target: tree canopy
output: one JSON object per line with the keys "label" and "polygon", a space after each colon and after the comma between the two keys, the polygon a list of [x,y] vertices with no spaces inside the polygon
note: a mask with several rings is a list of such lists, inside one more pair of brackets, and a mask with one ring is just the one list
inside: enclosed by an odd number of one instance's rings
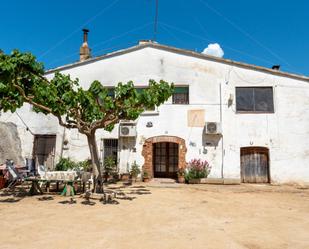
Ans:
{"label": "tree canopy", "polygon": [[129,120],[135,120],[145,109],[149,109],[164,103],[171,95],[173,90],[173,86],[162,80],[158,83],[153,80],[149,80],[149,87],[138,93],[131,81],[124,84],[120,82],[115,88],[114,98],[108,94],[109,89],[105,87],[98,81],[93,81],[88,89],[83,89],[79,84],[79,79],[73,79],[69,76],[56,72],[53,78],[49,81],[44,75],[44,68],[42,63],[37,62],[34,56],[30,53],[22,53],[15,49],[11,54],[7,55],[0,51],[0,110],[13,112],[20,107],[26,102],[33,105],[35,111],[53,115],[58,118],[59,124],[67,128],[76,128],[82,133],[87,135],[99,128],[109,130],[113,129],[113,126],[122,119]]}

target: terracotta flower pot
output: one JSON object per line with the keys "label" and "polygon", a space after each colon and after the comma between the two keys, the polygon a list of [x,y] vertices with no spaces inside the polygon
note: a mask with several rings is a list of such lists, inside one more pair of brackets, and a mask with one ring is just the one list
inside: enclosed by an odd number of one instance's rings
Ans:
{"label": "terracotta flower pot", "polygon": [[185,179],[184,176],[178,176],[178,183],[185,183]]}
{"label": "terracotta flower pot", "polygon": [[150,178],[148,177],[144,177],[143,180],[143,182],[149,182],[150,180]]}

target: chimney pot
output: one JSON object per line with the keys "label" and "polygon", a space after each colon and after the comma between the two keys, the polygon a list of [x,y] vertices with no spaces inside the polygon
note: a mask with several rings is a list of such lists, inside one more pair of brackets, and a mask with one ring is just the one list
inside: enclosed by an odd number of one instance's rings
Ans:
{"label": "chimney pot", "polygon": [[280,65],[274,65],[273,64],[272,69],[275,70],[279,71],[280,69]]}

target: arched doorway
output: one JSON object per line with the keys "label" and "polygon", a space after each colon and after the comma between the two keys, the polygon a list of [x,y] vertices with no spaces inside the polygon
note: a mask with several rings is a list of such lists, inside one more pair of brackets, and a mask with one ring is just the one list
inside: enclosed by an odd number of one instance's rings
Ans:
{"label": "arched doorway", "polygon": [[186,164],[185,157],[187,151],[184,139],[174,136],[157,136],[146,139],[143,146],[142,154],[145,160],[143,165],[144,169],[148,174],[151,178],[156,177],[169,177],[173,178],[177,176],[177,172],[179,168],[185,168]]}
{"label": "arched doorway", "polygon": [[269,159],[269,152],[268,148],[262,147],[245,147],[241,148],[241,181],[244,183],[268,183],[270,182]]}

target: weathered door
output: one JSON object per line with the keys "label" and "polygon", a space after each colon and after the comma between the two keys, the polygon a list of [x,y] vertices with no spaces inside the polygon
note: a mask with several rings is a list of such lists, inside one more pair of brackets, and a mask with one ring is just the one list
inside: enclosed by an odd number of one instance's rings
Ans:
{"label": "weathered door", "polygon": [[267,148],[259,147],[247,147],[245,148],[241,148],[241,176],[242,182],[247,183],[269,183],[269,152]]}
{"label": "weathered door", "polygon": [[162,143],[155,143],[153,146],[153,161],[154,173],[154,177],[171,178],[176,178],[177,174],[178,164],[178,144],[174,143],[164,142],[160,142]]}
{"label": "weathered door", "polygon": [[39,165],[44,165],[49,169],[54,169],[55,145],[56,147],[56,135],[35,135],[34,141],[33,156],[37,167]]}

